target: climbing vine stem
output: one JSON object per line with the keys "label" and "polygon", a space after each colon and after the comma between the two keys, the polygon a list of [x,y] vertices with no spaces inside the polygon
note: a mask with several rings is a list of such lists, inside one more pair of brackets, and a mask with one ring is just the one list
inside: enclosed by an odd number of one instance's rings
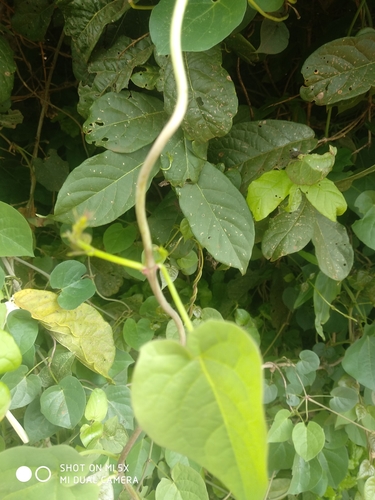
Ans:
{"label": "climbing vine stem", "polygon": [[181,35],[183,18],[188,0],[176,0],[172,18],[170,37],[171,57],[177,88],[177,102],[173,113],[166,125],[154,143],[147,156],[141,169],[138,179],[136,193],[136,214],[144,249],[146,267],[148,271],[147,276],[152,290],[159,303],[166,313],[170,315],[175,322],[180,336],[181,343],[185,345],[185,333],[184,326],[180,317],[167,301],[162,292],[158,281],[157,272],[158,267],[155,262],[153,252],[153,248],[150,230],[148,225],[146,213],[146,196],[148,180],[152,170],[156,162],[169,140],[177,130],[182,122],[187,108],[188,98],[188,87],[181,46]]}

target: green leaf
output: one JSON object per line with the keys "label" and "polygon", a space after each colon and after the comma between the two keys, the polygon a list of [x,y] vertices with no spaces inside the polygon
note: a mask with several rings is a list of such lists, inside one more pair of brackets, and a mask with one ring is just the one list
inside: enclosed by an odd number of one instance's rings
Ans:
{"label": "green leaf", "polygon": [[194,183],[198,182],[199,176],[206,162],[208,143],[201,144],[196,142],[189,141],[185,136],[181,129],[179,129],[165,147],[161,156],[161,168],[165,178],[173,186],[182,186],[189,180]]}
{"label": "green leaf", "polygon": [[106,252],[113,253],[119,253],[123,251],[132,246],[137,236],[137,229],[135,225],[130,225],[127,227],[125,229],[121,223],[118,222],[108,227],[104,233],[103,238],[103,242]]}
{"label": "green leaf", "polygon": [[41,412],[40,407],[40,399],[39,397],[35,399],[27,406],[24,417],[24,424],[25,430],[30,440],[30,443],[35,443],[44,439],[47,439],[61,429],[60,427],[56,426],[49,421]]}
{"label": "green leaf", "polygon": [[15,15],[11,18],[12,26],[17,33],[32,41],[43,41],[55,7],[54,3],[49,0],[34,0],[30,2],[27,0],[17,0],[15,3]]}
{"label": "green leaf", "polygon": [[57,265],[52,272],[50,276],[50,283],[52,288],[60,288],[61,292],[57,299],[58,304],[64,309],[70,310],[75,309],[85,301],[90,298],[95,294],[96,288],[92,280],[88,278],[81,279],[83,275],[87,273],[87,270],[85,265],[77,261],[68,260]]}
{"label": "green leaf", "polygon": [[[0,483],[0,499],[7,500],[11,498],[15,500],[40,500],[40,498],[72,500],[84,499],[89,500],[97,500],[99,493],[99,485],[84,481],[88,473],[92,458],[80,454],[73,447],[65,445],[55,445],[51,447],[42,448],[27,446],[19,446],[8,449],[0,453],[0,469],[2,473],[2,479]],[[16,473],[21,474],[20,467],[25,467],[26,463],[26,469],[30,469],[31,476],[28,481],[16,480]],[[71,467],[75,464],[83,464],[78,467]]]}
{"label": "green leaf", "polygon": [[85,418],[90,421],[90,420],[100,422],[105,419],[108,409],[108,402],[107,397],[104,391],[99,388],[95,388],[91,393],[85,409]]}
{"label": "green leaf", "polygon": [[[120,154],[107,151],[86,160],[71,172],[59,193],[55,207],[55,219],[67,223],[73,223],[76,218],[85,214],[90,214],[89,224],[94,227],[110,223],[135,205],[135,188],[139,173],[149,148],[147,147],[130,154]],[[157,164],[153,173],[155,174],[159,164]],[[148,182],[149,186],[152,180],[152,175]]]}
{"label": "green leaf", "polygon": [[255,122],[246,122],[235,124],[225,137],[213,139],[209,145],[208,160],[214,163],[224,162],[227,168],[239,168],[242,175],[242,192],[246,192],[250,182],[259,177],[264,173],[276,168],[281,169],[287,166],[291,159],[290,154],[295,149],[305,153],[315,148],[317,142],[314,131],[309,127],[305,125],[282,120],[264,120]]}
{"label": "green leaf", "polygon": [[[232,120],[237,111],[238,103],[234,85],[228,73],[222,66],[222,55],[219,45],[207,51],[196,53],[192,52],[184,53],[184,60],[189,86],[188,108],[182,123],[182,128],[189,139],[199,142],[205,142],[215,137],[222,136],[228,133],[232,126]],[[169,115],[173,112],[176,101],[176,86],[171,62],[169,57],[165,70],[165,81],[164,88],[165,110]]]}
{"label": "green leaf", "polygon": [[296,454],[294,448],[288,441],[280,443],[270,443],[269,447],[269,451],[268,462],[269,471],[276,471],[288,469],[291,469],[293,465],[293,461]]}
{"label": "green leaf", "polygon": [[40,402],[41,406],[41,411],[46,418],[53,424],[59,426],[69,429],[73,429],[78,423],[83,416],[85,408],[86,400],[84,389],[78,379],[72,376],[67,376],[56,385],[50,387],[43,392]]}
{"label": "green leaf", "polygon": [[82,304],[74,310],[69,311],[61,308],[57,301],[57,295],[48,291],[25,289],[13,295],[16,305],[29,311],[34,318],[41,322],[43,326],[49,330],[54,338],[73,353],[88,368],[108,378],[108,371],[114,361],[115,349],[112,330],[109,324],[105,322],[99,312],[88,304]]}
{"label": "green leaf", "polygon": [[96,421],[89,425],[87,424],[82,425],[80,432],[80,438],[84,446],[87,447],[89,446],[91,442],[95,443],[103,436],[104,430],[104,425],[100,422]]}
{"label": "green leaf", "polygon": [[187,184],[183,187],[177,189],[181,210],[188,221],[192,231],[200,244],[208,250],[215,259],[222,263],[239,269],[243,275],[249,263],[254,241],[254,228],[251,214],[243,197],[226,176],[210,164],[206,162],[197,184]]}
{"label": "green leaf", "polygon": [[33,239],[31,230],[29,225],[23,216],[14,208],[0,201],[0,257],[27,256],[34,256],[33,251]]}
{"label": "green leaf", "polygon": [[346,476],[348,469],[349,461],[347,448],[343,446],[333,450],[325,448],[322,450],[322,454],[324,455],[328,469],[326,467],[325,471],[327,475],[329,485],[336,489]]}
{"label": "green leaf", "polygon": [[83,126],[87,143],[92,143],[118,153],[132,153],[151,143],[160,133],[166,120],[166,115],[163,109],[163,104],[161,100],[143,93],[123,91],[119,93],[110,92],[96,99],[90,109],[89,115]]}
{"label": "green leaf", "polygon": [[7,318],[7,328],[16,342],[22,355],[24,354],[33,346],[38,333],[38,323],[33,319],[28,311],[20,310],[15,310],[10,312]]}
{"label": "green leaf", "polygon": [[129,346],[138,351],[142,345],[151,340],[154,336],[155,332],[151,328],[151,324],[150,320],[145,318],[141,318],[138,323],[132,318],[128,318],[125,322],[123,328],[123,336],[125,341]]}
{"label": "green leaf", "polygon": [[87,269],[85,265],[80,262],[72,260],[68,260],[59,264],[55,267],[50,275],[50,284],[52,288],[61,289],[65,288],[71,285],[80,280],[83,275],[87,273]]}
{"label": "green leaf", "polygon": [[208,500],[208,495],[205,483],[200,474],[191,467],[178,463],[173,468],[171,471],[172,480],[164,478],[163,477],[156,489],[155,496],[155,500]]}
{"label": "green leaf", "polygon": [[105,391],[108,401],[108,419],[115,417],[118,417],[118,422],[126,428],[131,430],[135,427],[133,422],[134,418],[129,387],[123,385],[119,385],[115,386],[111,385],[106,388]]}
{"label": "green leaf", "polygon": [[342,365],[345,371],[361,384],[375,392],[375,366],[374,362],[375,350],[375,337],[373,336],[365,335],[354,343],[346,350]]}
{"label": "green leaf", "polygon": [[193,250],[191,250],[187,255],[179,259],[177,259],[177,264],[178,266],[181,270],[183,274],[187,275],[191,275],[195,273],[197,269],[198,265],[198,257],[197,253]]}
{"label": "green leaf", "polygon": [[341,38],[330,42],[322,46],[309,56],[302,68],[302,72],[305,82],[300,91],[301,97],[307,101],[314,101],[319,105],[330,105],[365,93],[372,87],[375,76],[375,31],[362,36]]}
{"label": "green leaf", "polygon": [[39,377],[33,374],[28,375],[29,370],[27,366],[21,365],[16,371],[8,372],[2,377],[2,381],[7,385],[10,390],[12,398],[10,409],[14,409],[24,407],[30,403],[39,395],[41,388],[41,381]]}
{"label": "green leaf", "polygon": [[332,169],[335,161],[335,156],[337,152],[337,148],[330,147],[330,151],[322,155],[318,154],[299,155],[297,160],[295,160],[288,164],[285,170],[293,183],[300,185],[313,185],[324,179]]}
{"label": "green leaf", "polygon": [[0,422],[4,417],[9,409],[11,402],[11,394],[7,385],[1,381],[0,382]]}
{"label": "green leaf", "polygon": [[[281,52],[287,48],[289,40],[289,30],[283,22],[276,22],[265,18],[262,22],[260,32],[260,45],[256,52],[258,53],[271,54],[277,54]],[[270,11],[269,9],[266,10]]]}
{"label": "green leaf", "polygon": [[262,220],[270,214],[288,195],[289,191],[293,184],[284,170],[276,170],[264,173],[260,178],[255,180],[249,185],[247,197],[246,199],[256,221]]}
{"label": "green leaf", "polygon": [[365,214],[371,209],[372,209],[375,204],[375,191],[369,190],[362,192],[356,199],[354,203],[355,206],[361,214]]}
{"label": "green leaf", "polygon": [[274,422],[268,432],[268,437],[267,441],[270,443],[283,442],[288,440],[291,438],[293,429],[293,423],[289,418],[291,415],[290,411],[283,409],[278,411],[274,418]]}
{"label": "green leaf", "polygon": [[22,361],[22,355],[19,348],[14,339],[12,335],[5,331],[0,329],[0,374],[15,370],[19,367]]}
{"label": "green leaf", "polygon": [[323,470],[317,458],[315,458],[307,462],[301,457],[296,453],[294,460],[292,470],[292,480],[288,494],[298,494],[307,491],[311,491],[318,483],[322,478]]}
{"label": "green leaf", "polygon": [[[234,2],[231,0],[220,0],[213,2],[210,0],[192,0],[187,4],[182,27],[182,51],[187,52],[199,52],[207,50],[221,42],[225,38],[240,24],[244,16],[247,5],[246,0],[238,0]],[[170,49],[169,38],[171,21],[174,4],[174,0],[162,0],[153,8],[150,20],[150,32],[152,40],[156,47],[158,54],[170,54]]]}
{"label": "green leaf", "polygon": [[160,68],[155,66],[143,65],[141,71],[134,71],[130,79],[137,87],[144,88],[148,90],[152,90],[156,87],[157,91],[162,91],[164,84],[163,78],[160,73]]}
{"label": "green leaf", "polygon": [[9,45],[7,41],[4,37],[0,36],[0,104],[6,101],[10,98],[13,87],[14,79],[14,73],[16,70],[16,65],[13,56],[13,52]]}
{"label": "green leaf", "polygon": [[352,225],[352,229],[356,236],[366,245],[370,248],[374,250],[375,248],[375,206],[372,206],[365,214],[363,218],[354,222]]}
{"label": "green leaf", "polygon": [[329,403],[331,409],[338,413],[344,413],[350,410],[355,407],[358,402],[358,393],[356,390],[346,387],[335,387],[331,392],[331,396],[333,396]]}
{"label": "green leaf", "polygon": [[[123,449],[128,440],[128,435],[123,425],[119,424],[117,416],[112,418],[108,419],[104,422],[103,434],[100,440],[100,445],[106,450],[113,453],[120,453]],[[101,426],[94,426],[92,429],[92,437],[95,438],[94,433],[99,434]],[[127,464],[129,463],[128,461],[129,457],[127,457]]]}
{"label": "green leaf", "polygon": [[236,325],[220,321],[211,320],[202,324],[188,336],[186,348],[171,340],[148,343],[142,347],[133,377],[132,396],[134,410],[140,425],[155,442],[189,457],[218,477],[239,500],[263,500],[267,485],[266,462],[266,432],[262,406],[262,387],[261,362],[258,349],[250,337]]}
{"label": "green leaf", "polygon": [[149,58],[153,51],[153,46],[149,37],[143,38],[136,43],[128,37],[124,36],[119,36],[111,47],[102,48],[94,53],[87,70],[91,73],[97,73],[92,85],[92,89],[96,89],[102,93],[108,89],[119,92],[123,89],[128,87],[129,80],[135,67],[143,65]]}
{"label": "green leaf", "polygon": [[367,479],[364,486],[364,500],[372,500],[375,496],[375,477],[371,477]]}
{"label": "green leaf", "polygon": [[268,12],[275,12],[281,8],[283,4],[283,0],[256,0],[256,3],[263,11]]}
{"label": "green leaf", "polygon": [[69,163],[60,157],[55,149],[49,149],[47,157],[43,160],[36,158],[33,162],[37,181],[50,191],[54,192],[58,192],[61,188],[69,173]]}
{"label": "green leaf", "polygon": [[8,109],[6,114],[0,114],[0,127],[15,129],[17,125],[22,123],[23,121],[23,117],[22,113],[18,110],[14,110]]}
{"label": "green leaf", "polygon": [[324,446],[325,438],[324,432],[321,426],[311,420],[307,425],[301,422],[295,425],[292,434],[292,438],[297,454],[307,462],[308,462],[317,456]]}
{"label": "green leaf", "polygon": [[317,212],[315,212],[315,220],[312,241],[315,247],[316,255],[321,271],[334,280],[340,281],[347,277],[353,265],[353,249],[350,243],[345,227],[338,223],[331,221]]}
{"label": "green leaf", "polygon": [[264,234],[262,242],[262,251],[264,256],[272,261],[274,261],[285,255],[291,254],[299,251],[307,245],[313,236],[313,224],[314,220],[310,205],[304,199],[298,209],[291,213],[282,212],[270,220],[269,227]]}
{"label": "green leaf", "polygon": [[331,304],[340,292],[341,287],[339,282],[333,280],[323,273],[319,272],[314,284],[314,289],[313,298],[315,318],[315,327],[320,336],[324,339],[325,338],[323,333],[322,326],[329,320],[331,309]]}
{"label": "green leaf", "polygon": [[128,0],[95,0],[91,2],[79,0],[57,0],[56,4],[62,10],[65,20],[64,30],[67,36],[71,36],[74,47],[74,57],[77,59],[82,59],[83,62],[87,62],[106,25],[114,22],[120,18],[130,7]]}
{"label": "green leaf", "polygon": [[306,375],[312,372],[314,372],[319,368],[320,364],[320,360],[318,356],[314,351],[308,350],[302,350],[299,355],[301,361],[297,361],[296,368],[297,372],[301,375]]}
{"label": "green leaf", "polygon": [[155,463],[159,462],[160,456],[160,452],[161,451],[157,452],[158,447],[156,447],[154,443],[153,446],[148,438],[143,438],[137,442],[130,452],[127,458],[126,462],[129,466],[129,470],[133,476],[138,477],[150,477],[155,467]]}
{"label": "green leaf", "polygon": [[335,222],[337,215],[341,215],[347,210],[347,205],[344,197],[332,181],[328,179],[324,178],[316,184],[306,186],[300,185],[299,187],[313,206],[323,215],[329,219]]}

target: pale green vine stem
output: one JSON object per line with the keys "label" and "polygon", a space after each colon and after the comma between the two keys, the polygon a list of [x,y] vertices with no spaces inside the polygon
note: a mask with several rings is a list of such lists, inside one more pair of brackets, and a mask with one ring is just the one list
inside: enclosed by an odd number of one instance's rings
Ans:
{"label": "pale green vine stem", "polygon": [[7,419],[13,428],[24,444],[27,444],[29,441],[29,439],[26,433],[26,432],[22,426],[9,410],[8,410],[5,415]]}
{"label": "pale green vine stem", "polygon": [[141,169],[138,179],[136,193],[136,210],[137,220],[143,242],[147,272],[147,276],[152,290],[159,303],[164,310],[175,322],[180,336],[180,340],[183,345],[185,344],[185,333],[184,326],[180,317],[167,301],[162,293],[157,276],[157,271],[158,267],[154,260],[151,234],[148,226],[146,212],[146,196],[148,180],[153,167],[169,140],[177,130],[181,124],[187,108],[188,100],[188,87],[181,47],[181,37],[182,25],[184,14],[188,0],[176,0],[172,18],[170,37],[171,58],[177,87],[177,101],[174,111],[172,115],[150,150]]}
{"label": "pale green vine stem", "polygon": [[193,326],[189,316],[185,308],[182,303],[177,291],[174,285],[166,267],[159,263],[160,270],[166,282],[174,302],[182,319],[185,324],[188,331],[190,332],[193,330]]}

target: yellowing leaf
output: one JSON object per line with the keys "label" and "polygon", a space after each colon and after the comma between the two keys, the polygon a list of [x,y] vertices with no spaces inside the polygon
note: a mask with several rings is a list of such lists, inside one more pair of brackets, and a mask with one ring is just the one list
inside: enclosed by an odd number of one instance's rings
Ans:
{"label": "yellowing leaf", "polygon": [[14,294],[14,301],[17,306],[30,312],[33,318],[41,322],[44,327],[50,331],[52,336],[61,344],[72,352],[88,368],[108,378],[108,372],[114,360],[115,352],[112,330],[109,324],[105,322],[99,312],[88,304],[82,304],[74,310],[66,310],[61,308],[57,301],[57,294],[48,291],[25,289]]}

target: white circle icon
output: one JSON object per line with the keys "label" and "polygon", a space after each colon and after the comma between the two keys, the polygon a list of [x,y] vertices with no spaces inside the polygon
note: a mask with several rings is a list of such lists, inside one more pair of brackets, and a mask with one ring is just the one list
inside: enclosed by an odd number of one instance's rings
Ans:
{"label": "white circle icon", "polygon": [[[35,478],[40,482],[46,482],[50,479],[52,474],[50,469],[47,467],[45,466],[41,466],[37,468],[35,472]],[[43,479],[38,476],[40,470],[46,470],[48,474],[46,478]]]}
{"label": "white circle icon", "polygon": [[21,482],[28,482],[31,478],[32,476],[32,472],[30,468],[26,466],[20,466],[16,471],[16,475],[17,479]]}

